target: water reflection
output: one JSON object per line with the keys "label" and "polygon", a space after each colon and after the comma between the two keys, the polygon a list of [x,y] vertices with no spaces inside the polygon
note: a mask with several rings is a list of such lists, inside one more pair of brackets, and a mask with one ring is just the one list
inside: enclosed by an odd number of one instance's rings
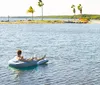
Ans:
{"label": "water reflection", "polygon": [[9,69],[14,72],[15,76],[15,78],[17,78],[21,75],[27,71],[31,70],[32,72],[33,70],[36,71],[37,70],[37,66],[35,66],[24,68],[16,68],[9,66],[8,67]]}
{"label": "water reflection", "polygon": [[41,70],[45,69],[45,67],[49,64],[42,64],[44,65],[34,66],[33,66],[25,68],[16,68],[9,66],[8,67],[13,73],[14,71],[15,77],[14,76],[15,79],[21,76],[27,72],[33,71],[31,72],[39,71],[39,68]]}

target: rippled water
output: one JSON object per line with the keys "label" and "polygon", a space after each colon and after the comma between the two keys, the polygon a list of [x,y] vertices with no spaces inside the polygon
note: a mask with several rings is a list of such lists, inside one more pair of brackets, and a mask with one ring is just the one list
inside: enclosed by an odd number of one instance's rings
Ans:
{"label": "rippled water", "polygon": [[[15,24],[7,24],[5,25],[0,25],[0,77],[0,83],[3,85],[100,85],[100,25],[96,24],[19,24],[21,25]],[[46,65],[35,67],[30,69],[22,70],[15,69],[8,67],[8,61],[16,55],[16,50],[18,49],[22,49],[23,51],[23,55],[27,58],[34,55],[35,54],[40,57],[44,55],[45,54],[47,54],[47,59],[49,59],[48,65]]]}

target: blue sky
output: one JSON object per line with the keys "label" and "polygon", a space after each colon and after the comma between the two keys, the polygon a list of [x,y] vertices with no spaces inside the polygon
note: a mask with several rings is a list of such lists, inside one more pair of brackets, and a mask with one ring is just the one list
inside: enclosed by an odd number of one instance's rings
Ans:
{"label": "blue sky", "polygon": [[[100,6],[100,0],[42,0],[44,3],[43,10],[44,8],[44,15],[73,15],[72,8],[71,10],[71,6],[73,3],[76,7],[76,14],[79,14],[79,11],[77,9],[78,4],[82,4],[83,8],[83,14],[100,14],[100,8],[99,10]],[[35,11],[34,16],[38,16],[41,15],[41,8],[37,6],[37,4],[38,0],[0,0],[0,16],[9,16],[7,15],[12,16],[28,16],[32,15],[26,12],[29,7],[31,6],[33,7]]]}

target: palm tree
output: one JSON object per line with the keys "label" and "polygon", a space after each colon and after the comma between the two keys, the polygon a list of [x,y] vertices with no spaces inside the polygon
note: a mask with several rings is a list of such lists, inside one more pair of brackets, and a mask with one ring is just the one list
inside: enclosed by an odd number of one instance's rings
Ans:
{"label": "palm tree", "polygon": [[82,15],[82,5],[80,4],[78,6],[78,10],[80,11],[81,17]]}
{"label": "palm tree", "polygon": [[71,8],[73,8],[74,18],[75,20],[75,16],[76,10],[75,9],[75,5],[72,5]]}
{"label": "palm tree", "polygon": [[28,13],[32,13],[32,21],[33,19],[33,13],[35,12],[33,8],[32,7],[31,5],[27,11]]}
{"label": "palm tree", "polygon": [[40,6],[42,10],[42,21],[43,19],[43,7],[44,3],[41,1],[43,0],[39,0],[38,4],[39,8]]}

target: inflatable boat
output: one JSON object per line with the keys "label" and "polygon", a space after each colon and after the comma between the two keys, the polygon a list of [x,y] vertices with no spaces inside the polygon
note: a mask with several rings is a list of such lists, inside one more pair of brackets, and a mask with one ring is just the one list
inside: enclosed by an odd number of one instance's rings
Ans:
{"label": "inflatable boat", "polygon": [[38,65],[46,64],[48,61],[47,59],[43,59],[38,61],[37,60],[27,61],[27,62],[16,60],[15,58],[10,60],[9,59],[8,64],[9,66],[17,68],[24,68]]}

